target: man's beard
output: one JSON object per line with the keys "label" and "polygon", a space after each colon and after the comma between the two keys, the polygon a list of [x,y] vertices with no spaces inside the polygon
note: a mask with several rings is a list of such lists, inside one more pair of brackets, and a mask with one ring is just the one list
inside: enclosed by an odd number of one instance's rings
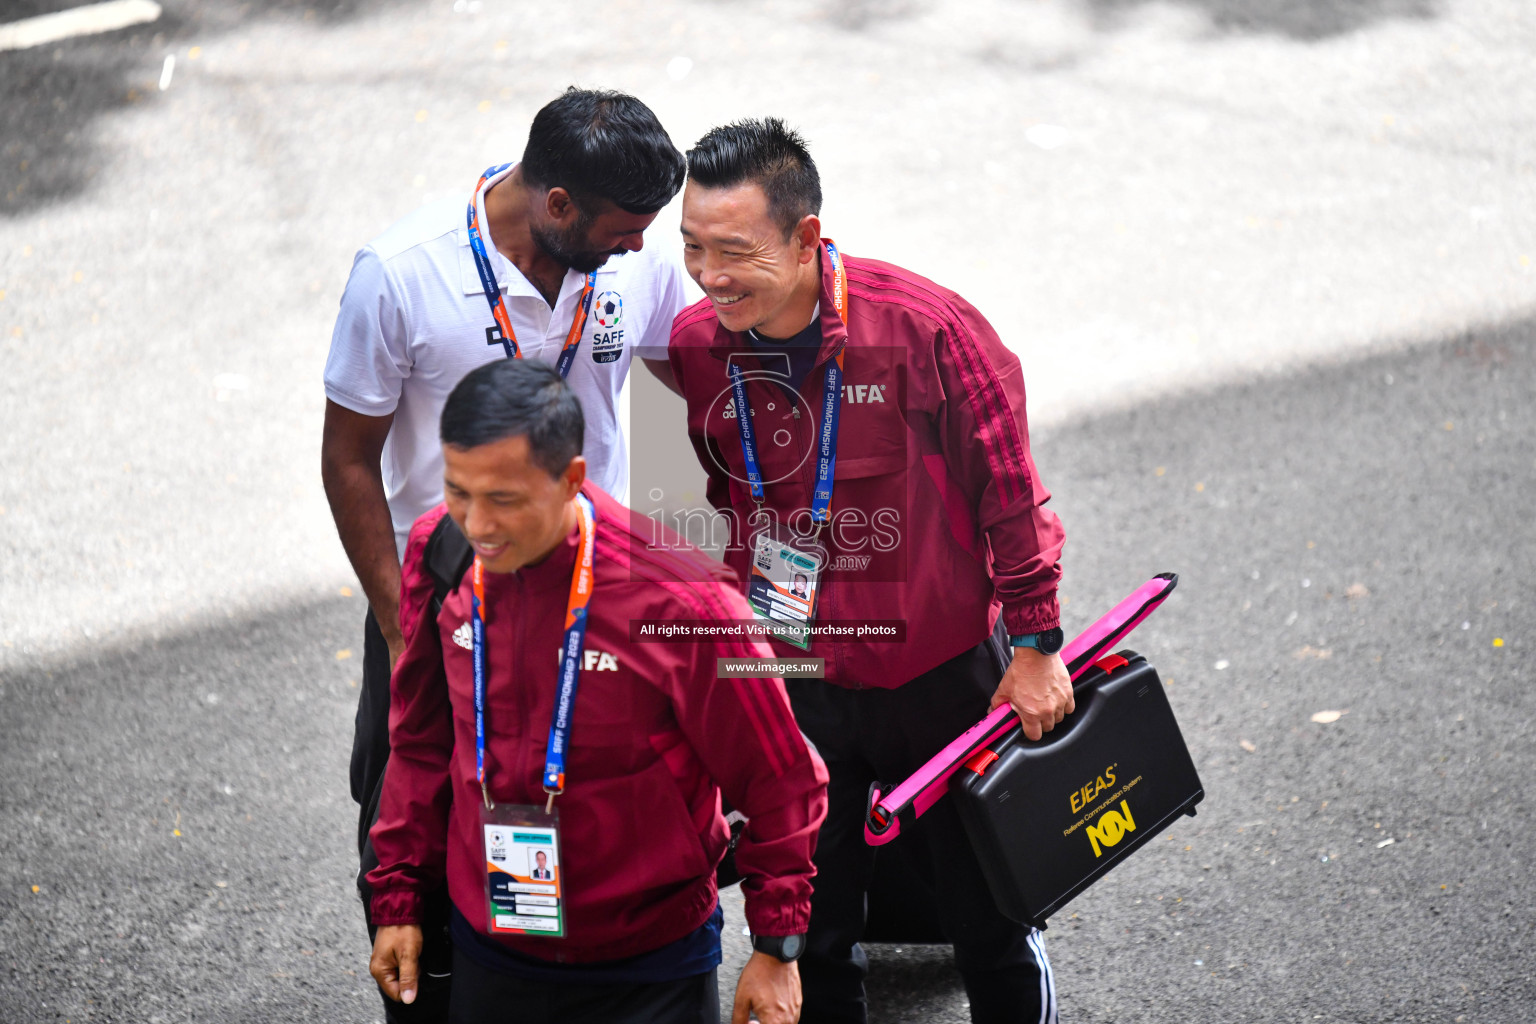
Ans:
{"label": "man's beard", "polygon": [[587,234],[594,219],[582,213],[575,224],[562,232],[530,226],[530,232],[534,241],[552,258],[563,265],[584,274],[595,271],[604,265],[610,256],[617,253],[610,251],[599,251],[588,248],[590,243]]}

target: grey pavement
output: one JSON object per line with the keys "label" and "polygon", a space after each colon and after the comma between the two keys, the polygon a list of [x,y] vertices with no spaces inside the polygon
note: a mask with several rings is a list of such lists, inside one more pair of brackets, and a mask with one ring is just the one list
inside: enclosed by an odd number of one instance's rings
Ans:
{"label": "grey pavement", "polygon": [[[777,112],[805,128],[824,171],[827,231],[849,251],[914,266],[974,300],[1026,362],[1037,460],[1067,526],[1066,619],[1078,628],[1151,572],[1179,570],[1181,590],[1132,642],[1159,666],[1209,791],[1201,812],[1074,902],[1047,932],[1067,1020],[1523,1021],[1536,994],[1529,846],[1536,479],[1536,149],[1536,14],[1500,0],[1090,0],[595,4],[578,20],[556,4],[398,0],[248,4],[168,0],[158,23],[0,56],[0,779],[0,1020],[375,1020],[351,878],[354,817],[345,778],[364,612],[318,487],[319,373],[352,251],[393,219],[517,152],[530,114],[569,81],[628,88],[652,103],[681,144],[731,116]],[[872,950],[875,1021],[965,1020],[964,996],[943,949]],[[638,470],[674,471],[677,410],[636,380]],[[667,504],[697,501],[697,475],[667,475]],[[0,22],[74,4],[10,0]],[[740,912],[730,898],[728,969],[741,964]],[[668,210],[651,244],[672,245]]]}
{"label": "grey pavement", "polygon": [[[1088,1021],[1526,1021],[1536,992],[1529,777],[1536,768],[1536,692],[1531,688],[1534,550],[1526,517],[1536,495],[1536,328],[1522,320],[1474,337],[1146,405],[1052,429],[1036,440],[1070,534],[1066,623],[1079,629],[1136,583],[1161,569],[1181,572],[1180,590],[1129,642],[1159,667],[1208,792],[1201,809],[1058,914],[1047,934],[1066,1019]],[[0,686],[0,774],[9,781],[0,808],[8,855],[0,872],[0,997],[8,1020],[373,1020],[375,1012],[350,878],[353,811],[345,792],[345,742],[356,692],[357,658],[336,659],[355,642],[361,601],[334,596],[175,635],[7,671]],[[873,1020],[964,1021],[964,996],[945,949],[871,947]],[[741,938],[731,935],[731,966],[742,963]],[[1321,710],[1343,713],[1328,725],[1310,720]]]}
{"label": "grey pavement", "polygon": [[[780,112],[805,129],[825,174],[827,231],[849,251],[892,259],[957,288],[985,312],[1026,362],[1036,424],[1327,357],[1438,337],[1536,309],[1536,87],[1527,72],[1536,47],[1536,15],[1499,0],[1139,3],[1071,0],[929,4],[610,2],[574,24],[549,5],[400,0],[262,4],[169,0],[162,23],[0,56],[0,429],[9,443],[0,494],[0,610],[34,608],[40,615],[1,614],[0,665],[119,635],[155,636],[172,627],[334,591],[349,576],[318,486],[319,376],[338,298],[355,248],[427,198],[466,190],[482,168],[520,151],[528,117],[569,81],[625,87],[646,98],[684,144],[716,122],[749,113]],[[668,245],[675,207],[658,222],[652,244]],[[167,56],[176,58],[168,90],[156,88]],[[161,528],[196,516],[211,526]]]}

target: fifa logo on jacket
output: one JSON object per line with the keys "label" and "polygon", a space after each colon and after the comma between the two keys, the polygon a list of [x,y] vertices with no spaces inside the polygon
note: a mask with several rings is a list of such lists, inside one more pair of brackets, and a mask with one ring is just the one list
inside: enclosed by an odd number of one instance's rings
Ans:
{"label": "fifa logo on jacket", "polygon": [[843,389],[843,400],[850,404],[884,403],[887,384],[844,384]]}
{"label": "fifa logo on jacket", "polygon": [[[583,671],[618,671],[619,667],[616,657],[611,653],[599,651],[591,648],[586,648],[583,652],[583,660],[579,667]],[[563,659],[563,648],[555,651],[557,663]]]}
{"label": "fifa logo on jacket", "polygon": [[1136,827],[1127,802],[1122,799],[1119,811],[1112,809],[1101,816],[1096,824],[1085,829],[1097,859],[1101,855],[1101,846],[1112,847],[1119,843],[1126,833],[1134,831]]}

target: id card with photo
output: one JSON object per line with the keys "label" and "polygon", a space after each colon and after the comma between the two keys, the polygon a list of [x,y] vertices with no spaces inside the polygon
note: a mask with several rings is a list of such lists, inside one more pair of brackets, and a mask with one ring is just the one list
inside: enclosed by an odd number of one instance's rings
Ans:
{"label": "id card with photo", "polygon": [[499,805],[489,810],[482,805],[480,811],[486,866],[486,893],[490,934],[564,937],[565,931],[563,908],[564,890],[560,860],[558,809],[547,815],[542,807],[531,805]]}
{"label": "id card with photo", "polygon": [[822,560],[817,553],[805,550],[775,537],[766,531],[757,535],[754,543],[748,598],[757,618],[774,626],[774,636],[803,650],[810,646]]}

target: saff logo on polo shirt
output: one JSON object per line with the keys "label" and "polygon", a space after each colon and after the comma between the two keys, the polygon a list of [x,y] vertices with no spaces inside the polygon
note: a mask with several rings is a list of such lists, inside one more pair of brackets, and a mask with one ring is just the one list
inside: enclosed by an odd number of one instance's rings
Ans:
{"label": "saff logo on polo shirt", "polygon": [[619,292],[609,290],[598,295],[593,304],[593,317],[599,329],[592,332],[591,337],[592,360],[596,363],[610,363],[617,360],[622,352],[624,332],[622,328],[623,314],[622,296]]}
{"label": "saff logo on polo shirt", "polygon": [[599,294],[594,303],[594,316],[601,327],[610,329],[619,327],[622,321],[622,297],[619,292],[610,290]]}

